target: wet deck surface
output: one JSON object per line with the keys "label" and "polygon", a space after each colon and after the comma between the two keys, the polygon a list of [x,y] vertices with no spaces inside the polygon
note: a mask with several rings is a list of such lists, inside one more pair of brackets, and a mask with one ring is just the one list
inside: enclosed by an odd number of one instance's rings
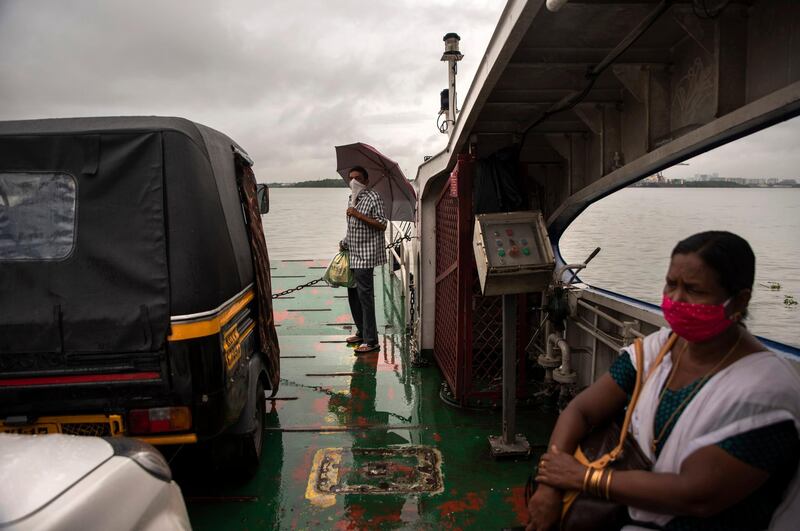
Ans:
{"label": "wet deck surface", "polygon": [[[351,318],[344,288],[311,287],[274,301],[281,346],[282,381],[277,400],[268,400],[263,462],[255,478],[244,484],[202,474],[179,478],[195,530],[260,529],[499,529],[523,524],[525,517],[522,487],[535,460],[495,461],[490,457],[487,436],[501,433],[500,411],[463,411],[446,405],[438,398],[442,378],[437,367],[412,368],[402,331],[404,325],[396,319],[399,296],[381,287],[387,272],[377,268],[375,281],[381,352],[357,357],[343,341],[350,333]],[[286,261],[273,264],[273,290],[280,291],[320,277],[327,261]],[[518,432],[525,434],[538,454],[546,443],[554,414],[531,410],[518,412]]]}

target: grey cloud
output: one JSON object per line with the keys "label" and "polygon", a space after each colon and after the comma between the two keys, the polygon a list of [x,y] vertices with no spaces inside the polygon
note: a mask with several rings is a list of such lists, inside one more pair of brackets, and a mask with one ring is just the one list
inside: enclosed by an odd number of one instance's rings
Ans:
{"label": "grey cloud", "polygon": [[370,142],[400,163],[410,177],[425,154],[442,149],[445,139],[434,130],[439,90],[446,85],[446,71],[438,59],[443,46],[441,36],[448,31],[459,31],[467,58],[462,63],[460,82],[464,95],[504,4],[496,0],[367,1],[363,0],[247,1],[47,1],[4,0],[0,5],[0,119],[125,114],[182,115],[226,132],[252,153],[261,179],[289,181],[330,176],[335,170],[334,145],[360,140]]}
{"label": "grey cloud", "polygon": [[[413,177],[423,156],[434,154],[444,147],[446,139],[435,130],[439,91],[446,86],[446,68],[439,60],[444,32],[458,31],[465,58],[460,64],[459,93],[462,102],[503,7],[501,0],[251,0],[117,1],[105,0],[0,0],[0,119],[129,114],[180,115],[224,131],[252,153],[260,180],[292,181],[334,176],[334,145],[358,141],[369,142],[397,161],[408,177]],[[754,145],[753,152],[739,167],[759,161],[778,171],[791,171],[798,166],[795,128]],[[703,163],[674,170],[698,174]],[[791,163],[771,163],[781,149]],[[720,168],[735,158],[718,156]]]}

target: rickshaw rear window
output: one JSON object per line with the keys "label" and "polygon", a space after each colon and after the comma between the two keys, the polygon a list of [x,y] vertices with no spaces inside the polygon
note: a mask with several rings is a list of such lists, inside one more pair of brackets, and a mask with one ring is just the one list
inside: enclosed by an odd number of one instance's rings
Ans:
{"label": "rickshaw rear window", "polygon": [[68,257],[73,250],[75,239],[77,199],[77,183],[73,176],[65,173],[30,172],[0,172],[0,261],[47,261],[58,260]]}

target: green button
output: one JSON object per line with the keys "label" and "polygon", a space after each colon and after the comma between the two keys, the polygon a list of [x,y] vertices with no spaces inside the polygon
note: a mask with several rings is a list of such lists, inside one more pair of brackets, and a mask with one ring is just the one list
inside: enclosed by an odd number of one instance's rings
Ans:
{"label": "green button", "polygon": [[498,250],[498,254],[500,257],[504,257],[506,253],[504,249],[500,249]]}
{"label": "green button", "polygon": [[524,247],[522,251],[524,255],[530,255],[530,251],[529,248],[525,247]]}

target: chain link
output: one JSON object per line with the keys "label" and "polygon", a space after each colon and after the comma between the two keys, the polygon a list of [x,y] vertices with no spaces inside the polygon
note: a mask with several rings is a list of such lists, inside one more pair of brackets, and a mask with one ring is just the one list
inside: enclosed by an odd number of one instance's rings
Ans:
{"label": "chain link", "polygon": [[409,241],[412,239],[412,235],[407,234],[406,235],[400,236],[393,242],[386,246],[385,249],[390,249],[398,245],[403,241]]}
{"label": "chain link", "polygon": [[297,291],[299,291],[307,287],[310,287],[322,281],[322,277],[309,282],[276,294],[272,294],[272,299],[275,299]]}
{"label": "chain link", "polygon": [[[324,280],[323,278],[319,278],[309,282],[284,291],[276,294],[272,294],[272,299],[278,298],[314,285]],[[398,245],[405,240],[409,241],[413,238],[409,235],[405,235],[399,237],[393,242],[386,246],[385,249],[390,249]]]}
{"label": "chain link", "polygon": [[409,285],[409,322],[407,328],[409,331],[413,331],[413,327],[415,322],[415,304],[416,306],[415,298],[415,287],[413,283]]}
{"label": "chain link", "polygon": [[425,367],[430,364],[421,354],[417,340],[416,330],[418,322],[416,314],[416,293],[415,284],[409,285],[409,314],[409,322],[406,328],[406,334],[409,340],[411,364],[414,367]]}

